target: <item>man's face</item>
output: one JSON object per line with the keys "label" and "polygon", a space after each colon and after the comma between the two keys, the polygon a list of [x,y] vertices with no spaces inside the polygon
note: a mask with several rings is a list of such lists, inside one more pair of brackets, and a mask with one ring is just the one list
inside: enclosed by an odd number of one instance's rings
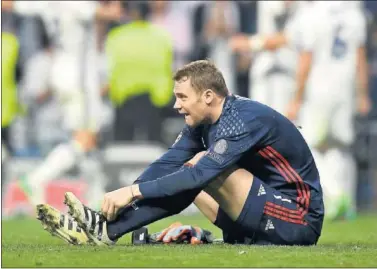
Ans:
{"label": "man's face", "polygon": [[198,91],[194,89],[191,85],[190,79],[186,79],[175,83],[174,89],[174,93],[176,98],[176,103],[175,101],[174,107],[180,114],[184,115],[186,124],[187,124],[191,127],[194,127],[200,124],[206,119],[208,111],[208,106],[205,101],[204,93]]}

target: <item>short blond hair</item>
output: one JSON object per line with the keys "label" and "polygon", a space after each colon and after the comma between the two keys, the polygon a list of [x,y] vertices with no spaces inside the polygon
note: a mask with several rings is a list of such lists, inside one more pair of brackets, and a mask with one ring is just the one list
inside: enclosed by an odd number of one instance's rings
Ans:
{"label": "short blond hair", "polygon": [[181,81],[185,79],[190,79],[191,85],[195,90],[199,91],[203,91],[207,89],[211,89],[216,93],[221,96],[227,96],[229,92],[227,87],[223,76],[221,72],[211,61],[207,60],[199,60],[190,63],[177,70],[173,78],[175,82],[176,81]]}

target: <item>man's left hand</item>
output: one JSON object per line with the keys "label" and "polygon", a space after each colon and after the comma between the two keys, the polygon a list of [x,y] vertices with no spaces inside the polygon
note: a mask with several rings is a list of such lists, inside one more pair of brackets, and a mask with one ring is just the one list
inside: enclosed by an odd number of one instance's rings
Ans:
{"label": "man's left hand", "polygon": [[134,197],[131,189],[131,185],[105,194],[104,199],[102,203],[101,209],[102,213],[106,218],[109,222],[110,221],[114,220],[119,210],[120,209],[129,204],[133,201]]}

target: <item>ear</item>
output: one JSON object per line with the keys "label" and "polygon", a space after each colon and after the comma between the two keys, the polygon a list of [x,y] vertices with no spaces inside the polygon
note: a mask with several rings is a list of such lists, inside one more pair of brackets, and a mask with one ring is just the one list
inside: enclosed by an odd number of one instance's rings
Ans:
{"label": "ear", "polygon": [[204,100],[207,105],[211,104],[214,98],[214,92],[210,89],[208,89],[203,92],[203,96]]}

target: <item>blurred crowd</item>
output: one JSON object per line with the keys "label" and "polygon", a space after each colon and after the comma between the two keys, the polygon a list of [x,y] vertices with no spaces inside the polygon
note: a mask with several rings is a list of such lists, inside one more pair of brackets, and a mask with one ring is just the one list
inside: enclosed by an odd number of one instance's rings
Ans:
{"label": "blurred crowd", "polygon": [[[161,144],[167,146],[173,142],[183,123],[172,107],[174,98],[169,80],[173,71],[190,61],[209,58],[222,70],[230,92],[251,98],[258,82],[256,73],[264,68],[253,54],[234,52],[229,45],[229,39],[236,34],[256,34],[268,28],[259,1],[20,1],[2,1],[2,146],[8,155],[26,157],[45,157],[58,145],[75,137],[86,150],[113,142],[132,142],[136,141]],[[373,108],[362,118],[377,118],[377,20],[377,4],[373,1],[354,1],[360,3],[367,21],[367,50],[369,86]],[[284,12],[274,19],[274,32],[284,29]],[[146,74],[135,73],[141,65]],[[286,61],[290,59],[276,57],[274,61]],[[148,76],[153,77],[154,85],[149,83]],[[278,5],[271,1],[271,10]],[[129,60],[137,57],[146,61]],[[168,80],[158,79],[157,73]],[[277,93],[275,99],[285,98]],[[284,83],[284,78],[274,84]],[[156,28],[147,28],[151,25]]]}
{"label": "blurred crowd", "polygon": [[[43,3],[49,1],[2,1],[2,32],[10,32],[17,37],[19,47],[17,63],[14,67],[19,103],[23,109],[18,109],[7,133],[3,137],[14,155],[45,154],[61,141],[67,138],[78,123],[72,123],[72,119],[62,116],[67,110],[63,111],[61,92],[66,92],[69,87],[81,87],[85,80],[81,75],[79,86],[68,85],[74,73],[79,74],[88,59],[83,59],[83,50],[95,47],[96,53],[85,57],[96,57],[97,78],[92,78],[99,84],[102,101],[101,109],[108,132],[106,138],[127,141],[136,139],[170,144],[175,135],[174,131],[162,130],[160,126],[170,126],[163,121],[177,116],[171,108],[172,96],[169,96],[170,102],[157,109],[146,98],[135,93],[127,102],[128,108],[124,108],[122,116],[116,117],[116,106],[108,97],[108,61],[105,49],[105,44],[111,31],[133,21],[142,19],[164,29],[171,37],[173,44],[173,71],[189,61],[207,58],[213,59],[223,72],[229,88],[235,93],[245,96],[249,96],[249,73],[250,59],[239,57],[228,48],[227,37],[236,32],[251,33],[255,32],[256,22],[256,3],[252,1],[220,1],[211,3],[200,1],[147,1],[139,3],[132,1],[78,1],[61,1],[59,8],[59,0],[45,7]],[[68,56],[59,52],[60,45],[76,52],[72,56],[78,58],[78,63],[75,67]],[[145,133],[132,126],[137,124],[142,129],[146,125],[150,125]],[[61,12],[62,20],[54,19],[53,12]],[[64,36],[59,36],[59,27],[67,27],[64,31]],[[95,16],[86,14],[91,9],[96,9]],[[84,29],[88,33],[81,33],[82,23],[87,23]],[[136,124],[126,117],[130,113]],[[54,65],[53,59],[59,58],[59,64]],[[94,16],[90,20],[84,21],[85,16]],[[82,40],[81,36],[86,34],[88,39]],[[173,131],[174,135],[163,135]],[[85,102],[92,102],[87,96]],[[83,20],[74,23],[78,18]],[[148,44],[152,50],[154,45]]]}
{"label": "blurred crowd", "polygon": [[[52,69],[52,56],[62,41],[68,43],[62,45],[73,47],[77,52],[74,56],[80,59],[75,73],[80,73],[80,68],[85,68],[82,52],[87,47],[95,47],[97,55],[96,63],[97,73],[103,105],[101,107],[104,120],[109,126],[107,139],[112,139],[116,136],[121,140],[141,139],[169,144],[174,136],[163,136],[163,130],[157,126],[163,126],[164,120],[176,116],[171,107],[171,103],[157,110],[152,110],[152,114],[140,109],[153,105],[138,97],[128,101],[129,112],[130,110],[141,129],[143,121],[151,123],[150,134],[146,136],[141,132],[129,133],[127,123],[132,124],[129,119],[119,124],[115,116],[114,105],[108,97],[108,64],[104,47],[109,33],[115,28],[138,19],[133,13],[136,9],[143,19],[166,30],[171,36],[173,43],[173,71],[189,61],[208,58],[214,61],[222,71],[226,79],[228,87],[234,94],[251,97],[252,85],[251,77],[252,57],[248,54],[241,55],[231,51],[228,45],[228,39],[232,34],[241,33],[252,34],[257,32],[258,12],[257,1],[145,1],[141,3],[130,1],[64,1],[44,7],[42,3],[47,1],[2,1],[2,32],[10,32],[16,36],[19,46],[17,62],[15,69],[18,98],[23,109],[19,109],[13,122],[13,126],[3,138],[10,147],[12,154],[45,154],[55,145],[69,136],[72,130],[69,122],[63,123],[61,99],[58,100],[59,90],[54,89],[62,86],[56,84],[68,84],[70,77],[75,71],[70,68],[68,63],[70,59],[62,59],[60,66]],[[376,55],[375,51],[374,14],[375,4],[366,2],[365,6],[370,28],[368,55],[370,66],[371,88],[376,73],[374,65]],[[64,23],[64,20],[74,20],[81,16],[89,16],[85,12],[89,13],[93,7],[97,10],[93,19],[85,21],[89,42],[80,39],[80,32],[74,22]],[[68,27],[68,36],[59,37],[59,27]],[[60,12],[65,19],[59,22],[53,17],[53,12]],[[114,135],[114,129],[126,129],[123,135]],[[142,113],[155,116],[148,118],[136,119]],[[127,109],[123,114],[130,114]]]}

